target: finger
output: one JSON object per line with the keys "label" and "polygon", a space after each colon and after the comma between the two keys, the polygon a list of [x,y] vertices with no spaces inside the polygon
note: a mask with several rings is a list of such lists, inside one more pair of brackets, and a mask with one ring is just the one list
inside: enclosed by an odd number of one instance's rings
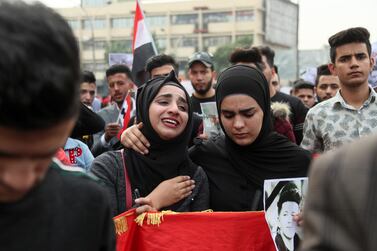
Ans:
{"label": "finger", "polygon": [[204,140],[206,140],[208,139],[208,136],[204,133],[202,134],[201,134],[197,137]]}
{"label": "finger", "polygon": [[129,138],[131,146],[129,147],[136,151],[142,154],[147,154],[149,152],[147,148],[145,146],[134,134],[130,134],[128,138]]}
{"label": "finger", "polygon": [[134,144],[134,142],[129,138],[127,138],[124,145],[128,148],[132,149],[137,152],[141,154],[146,154],[141,150],[143,149],[138,148],[138,146]]}
{"label": "finger", "polygon": [[182,189],[188,187],[193,186],[191,185],[195,185],[195,181],[190,179],[190,180],[185,181],[178,183],[178,188]]}
{"label": "finger", "polygon": [[184,187],[177,190],[178,193],[181,194],[185,194],[192,191],[195,187],[195,185],[191,185],[191,186]]}
{"label": "finger", "polygon": [[182,199],[186,198],[192,194],[192,191],[190,191],[181,195],[180,199]]}
{"label": "finger", "polygon": [[[150,143],[149,142],[141,132],[140,130],[142,127],[142,123],[140,123],[137,126],[137,127],[132,128],[132,133],[137,137],[138,141],[139,141],[146,147],[150,147]],[[141,128],[139,128],[139,125],[141,124]]]}
{"label": "finger", "polygon": [[190,180],[190,176],[178,176],[171,179],[171,180],[178,183],[184,182]]}
{"label": "finger", "polygon": [[136,126],[139,130],[142,129],[143,125],[143,122],[141,122],[136,125]]}
{"label": "finger", "polygon": [[136,214],[138,215],[145,212],[152,211],[154,210],[151,206],[147,205],[142,205],[144,206],[137,207],[136,210]]}
{"label": "finger", "polygon": [[135,203],[141,205],[147,205],[152,206],[152,202],[150,198],[146,197],[143,197],[135,199]]}

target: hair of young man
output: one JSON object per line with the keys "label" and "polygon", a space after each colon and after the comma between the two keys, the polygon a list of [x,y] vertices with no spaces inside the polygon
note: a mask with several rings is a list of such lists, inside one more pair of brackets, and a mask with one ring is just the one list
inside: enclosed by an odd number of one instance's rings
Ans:
{"label": "hair of young man", "polygon": [[79,110],[79,87],[81,76],[79,53],[77,42],[71,29],[65,20],[53,10],[39,3],[29,4],[18,2],[13,3],[5,2],[0,2],[0,70],[0,125],[16,129],[31,130],[48,128],[73,117],[77,115]]}
{"label": "hair of young man", "polygon": [[370,36],[370,34],[368,30],[362,27],[358,27],[354,28],[350,28],[339,32],[330,37],[328,40],[330,47],[330,54],[331,62],[335,64],[336,54],[336,48],[343,45],[351,43],[365,43],[367,48],[368,54],[370,57],[371,53],[371,45],[369,40]]}
{"label": "hair of young man", "polygon": [[260,47],[256,47],[260,50],[260,53],[266,57],[267,61],[267,62],[271,68],[274,67],[274,61],[275,53],[273,49],[272,49],[268,46],[258,46]]}
{"label": "hair of young man", "polygon": [[173,57],[169,55],[164,54],[160,54],[152,57],[147,60],[145,68],[145,71],[149,73],[150,76],[152,71],[152,70],[156,68],[161,67],[165,65],[171,65],[174,69],[177,75],[179,71],[179,67],[177,63]]}
{"label": "hair of young man", "polygon": [[296,92],[301,89],[309,89],[313,90],[314,93],[314,85],[311,83],[301,79],[297,80],[296,80],[293,85],[294,87],[294,92]]}
{"label": "hair of young man", "polygon": [[238,63],[254,63],[256,66],[258,70],[263,71],[264,69],[261,55],[258,49],[256,48],[237,48],[230,54],[229,58],[229,62],[234,65]]}
{"label": "hair of young man", "polygon": [[329,69],[327,64],[324,64],[317,67],[317,74],[315,82],[315,86],[317,86],[319,82],[319,78],[322,76],[327,76],[332,75]]}
{"label": "hair of young man", "polygon": [[120,64],[116,64],[111,66],[106,70],[106,77],[112,76],[119,73],[124,73],[132,82],[133,80],[133,79],[131,71],[126,65]]}
{"label": "hair of young man", "polygon": [[298,204],[300,204],[301,198],[297,187],[293,182],[289,182],[283,187],[280,193],[279,199],[277,203],[278,209],[278,213],[280,214],[282,207],[283,203],[289,201],[294,202]]}
{"label": "hair of young man", "polygon": [[82,73],[82,82],[91,83],[96,84],[96,79],[94,73],[90,71],[84,70]]}

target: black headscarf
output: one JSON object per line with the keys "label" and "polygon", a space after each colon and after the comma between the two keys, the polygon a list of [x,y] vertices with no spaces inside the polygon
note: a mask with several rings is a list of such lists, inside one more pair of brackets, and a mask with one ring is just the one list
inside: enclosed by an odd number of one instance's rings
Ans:
{"label": "black headscarf", "polygon": [[[272,131],[270,112],[270,100],[268,83],[263,74],[257,69],[244,65],[235,65],[222,72],[217,81],[216,102],[220,120],[220,124],[225,132],[221,118],[221,103],[226,96],[236,94],[244,94],[254,98],[263,111],[264,115],[261,130],[254,142],[246,146],[241,146],[237,144],[227,135],[225,135],[225,141],[226,149],[232,164],[247,180],[258,186],[262,186],[265,179],[306,176],[307,168],[309,161],[309,153],[292,143],[286,138]],[[305,154],[298,154],[299,151],[305,151]]]}
{"label": "black headscarf", "polygon": [[[192,111],[189,100],[189,96],[184,87],[179,83],[173,71],[166,77],[158,77],[151,80],[138,88],[136,102],[136,114],[137,122],[143,122],[143,127],[141,130],[144,135],[149,141],[151,145],[149,149],[149,154],[142,155],[130,149],[125,149],[125,156],[128,173],[129,174],[133,189],[138,188],[140,192],[141,196],[146,196],[160,183],[165,180],[181,175],[186,175],[193,177],[197,167],[189,158],[187,148],[192,129]],[[187,125],[183,132],[175,138],[170,140],[164,140],[160,138],[151,125],[149,115],[149,108],[153,100],[164,85],[172,85],[184,90],[188,104],[188,120]]]}

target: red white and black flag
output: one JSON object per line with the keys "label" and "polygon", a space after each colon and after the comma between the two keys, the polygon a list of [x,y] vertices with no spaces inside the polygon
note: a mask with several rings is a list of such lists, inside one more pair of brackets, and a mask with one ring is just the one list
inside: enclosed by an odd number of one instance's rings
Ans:
{"label": "red white and black flag", "polygon": [[136,8],[134,21],[133,42],[133,55],[132,74],[136,85],[139,86],[145,82],[146,78],[145,69],[144,71],[146,61],[152,56],[157,55],[157,51],[152,37],[147,29],[144,17],[144,14],[141,8],[138,0],[136,0]]}

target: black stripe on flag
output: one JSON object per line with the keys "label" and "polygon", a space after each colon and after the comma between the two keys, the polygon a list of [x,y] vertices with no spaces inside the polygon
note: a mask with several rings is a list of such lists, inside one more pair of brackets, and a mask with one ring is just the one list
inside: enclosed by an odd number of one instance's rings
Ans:
{"label": "black stripe on flag", "polygon": [[145,64],[147,60],[151,57],[155,55],[155,51],[154,51],[152,43],[146,43],[139,47],[134,49],[134,55],[132,69],[132,73],[134,80],[135,84],[138,86],[142,85],[147,79],[146,73],[145,70]]}

